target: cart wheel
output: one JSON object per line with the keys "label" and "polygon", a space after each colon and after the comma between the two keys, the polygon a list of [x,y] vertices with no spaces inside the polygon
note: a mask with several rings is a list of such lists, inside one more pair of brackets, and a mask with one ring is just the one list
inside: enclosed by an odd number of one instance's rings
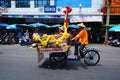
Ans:
{"label": "cart wheel", "polygon": [[64,67],[67,61],[67,56],[65,52],[60,52],[58,53],[51,53],[50,56],[50,60],[51,66],[55,67],[60,68]]}

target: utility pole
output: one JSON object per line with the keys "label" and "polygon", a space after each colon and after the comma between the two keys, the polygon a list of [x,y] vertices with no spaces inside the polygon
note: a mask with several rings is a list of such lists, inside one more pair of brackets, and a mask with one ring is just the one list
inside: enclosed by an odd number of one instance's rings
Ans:
{"label": "utility pole", "polygon": [[106,26],[105,39],[104,43],[105,45],[108,44],[108,30],[110,19],[110,12],[111,0],[108,0],[107,9],[107,13]]}

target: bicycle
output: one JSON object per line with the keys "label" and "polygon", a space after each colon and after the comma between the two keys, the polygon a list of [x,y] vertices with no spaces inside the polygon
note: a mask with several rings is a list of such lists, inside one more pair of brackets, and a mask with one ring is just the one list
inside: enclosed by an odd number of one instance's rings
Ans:
{"label": "bicycle", "polygon": [[97,64],[100,60],[100,55],[98,50],[92,47],[93,48],[85,47],[83,51],[84,55],[84,60],[85,64],[90,65],[88,66],[93,66]]}
{"label": "bicycle", "polygon": [[[98,50],[94,48],[85,47],[83,51],[84,55],[84,63],[88,65],[89,66],[93,66],[97,64],[98,64],[98,63],[100,60],[100,55]],[[50,61],[50,62],[52,66],[61,68],[65,66],[67,62],[68,58],[68,57],[70,54],[70,48],[68,51],[64,52],[57,52],[59,53],[55,52],[57,53],[51,53],[50,55],[50,59],[49,57]],[[77,57],[78,60],[80,60],[81,56],[79,52],[79,55]]]}

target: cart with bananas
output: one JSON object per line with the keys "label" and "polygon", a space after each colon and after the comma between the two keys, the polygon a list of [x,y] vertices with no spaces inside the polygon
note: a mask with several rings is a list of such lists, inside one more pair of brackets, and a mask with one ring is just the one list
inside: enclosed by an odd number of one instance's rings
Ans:
{"label": "cart with bananas", "polygon": [[72,10],[73,9],[68,6],[66,6],[66,10],[63,11],[65,15],[64,20],[64,25],[62,26],[63,30],[63,34],[62,32],[61,36],[56,35],[58,34],[51,35],[43,34],[43,36],[41,37],[37,35],[38,36],[33,36],[33,40],[36,41],[37,50],[38,54],[38,62],[39,62],[44,58],[44,54],[47,53],[49,53],[49,60],[51,65],[57,67],[63,67],[66,63],[67,61],[68,51],[70,47],[71,46],[67,45],[67,40],[70,36],[68,32],[67,31],[68,25],[69,27],[68,20],[68,12],[69,14]]}
{"label": "cart with bananas", "polygon": [[59,37],[55,37],[58,35],[51,35],[43,34],[43,36],[42,37],[38,36],[34,36],[33,38],[36,42],[36,47],[37,45],[36,49],[37,47],[38,57],[38,63],[44,58],[44,54],[47,53],[49,54],[49,60],[51,65],[55,67],[62,67],[66,64],[67,60],[68,51],[70,47],[71,46],[67,45],[67,39],[68,39],[70,35],[66,32],[65,32],[60,36],[62,37],[57,38]]}

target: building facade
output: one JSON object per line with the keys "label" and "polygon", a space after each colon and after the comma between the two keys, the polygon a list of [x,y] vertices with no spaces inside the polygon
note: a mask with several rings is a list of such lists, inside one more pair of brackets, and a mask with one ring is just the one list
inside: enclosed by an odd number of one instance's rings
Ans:
{"label": "building facade", "polygon": [[104,3],[104,0],[0,0],[0,12],[1,22],[4,22],[10,24],[21,24],[28,23],[26,24],[38,22],[44,23],[49,25],[58,24],[63,24],[64,20],[64,15],[63,10],[67,9],[64,7],[69,6],[73,9],[71,13],[69,13],[69,22],[70,24],[74,24],[82,22],[84,22],[88,29],[90,33],[94,34],[95,38],[95,40],[97,40],[98,32],[100,33],[100,30],[103,24],[103,13],[99,10],[103,7]]}
{"label": "building facade", "polygon": [[[99,10],[103,5],[104,0],[0,0],[0,4],[1,8],[0,7],[1,16],[4,18],[22,19],[26,20],[25,21],[24,23],[35,22],[51,23],[55,23],[63,21],[64,15],[63,10],[64,10],[66,6],[70,6],[73,10],[72,11],[69,15],[70,15],[69,18],[70,23],[83,22],[102,22],[102,15],[103,15]],[[18,22],[17,22],[15,23],[20,23]],[[31,19],[28,19],[29,18]],[[58,19],[60,20],[57,20]]]}

